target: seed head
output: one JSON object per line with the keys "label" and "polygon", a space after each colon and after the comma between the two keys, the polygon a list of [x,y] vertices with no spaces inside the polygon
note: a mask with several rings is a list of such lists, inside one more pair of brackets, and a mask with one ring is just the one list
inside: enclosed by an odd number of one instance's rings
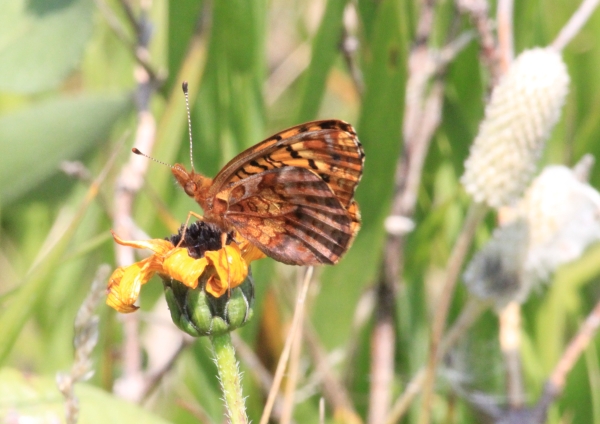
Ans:
{"label": "seed head", "polygon": [[552,129],[557,122],[568,91],[569,78],[566,67],[559,53],[549,48],[535,48],[524,52],[517,57],[506,74],[493,90],[476,138],[470,150],[470,154],[465,163],[465,171],[461,180],[467,192],[472,195],[475,201],[484,202],[495,208],[511,204],[522,195],[535,172],[537,163]]}

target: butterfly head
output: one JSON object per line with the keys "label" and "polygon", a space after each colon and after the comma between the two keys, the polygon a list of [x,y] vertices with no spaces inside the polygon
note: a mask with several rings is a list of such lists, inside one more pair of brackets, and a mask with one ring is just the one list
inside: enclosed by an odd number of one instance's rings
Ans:
{"label": "butterfly head", "polygon": [[179,185],[183,188],[187,195],[195,199],[202,206],[208,190],[212,183],[212,179],[206,177],[192,170],[188,172],[182,164],[175,164],[171,169]]}

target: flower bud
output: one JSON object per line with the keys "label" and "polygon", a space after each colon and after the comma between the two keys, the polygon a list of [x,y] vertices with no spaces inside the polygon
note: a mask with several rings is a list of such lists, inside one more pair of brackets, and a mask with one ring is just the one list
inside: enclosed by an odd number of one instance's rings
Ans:
{"label": "flower bud", "polygon": [[220,297],[216,297],[206,291],[206,283],[209,276],[202,276],[197,287],[193,289],[171,278],[163,278],[165,293],[173,322],[183,331],[195,337],[210,335],[218,335],[231,331],[244,325],[251,319],[253,313],[254,293],[254,283],[249,269],[248,275],[242,284],[232,289]]}

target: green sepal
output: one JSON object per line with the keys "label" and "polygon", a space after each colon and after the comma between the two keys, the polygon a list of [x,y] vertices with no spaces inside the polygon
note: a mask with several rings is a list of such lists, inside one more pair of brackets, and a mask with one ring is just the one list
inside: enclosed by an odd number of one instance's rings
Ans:
{"label": "green sepal", "polygon": [[202,276],[197,288],[191,289],[180,282],[172,279],[163,277],[163,281],[167,303],[169,307],[173,322],[183,331],[195,337],[224,334],[244,325],[250,320],[253,314],[254,292],[254,283],[249,269],[248,276],[241,285],[227,292],[218,299],[205,291],[206,276]]}

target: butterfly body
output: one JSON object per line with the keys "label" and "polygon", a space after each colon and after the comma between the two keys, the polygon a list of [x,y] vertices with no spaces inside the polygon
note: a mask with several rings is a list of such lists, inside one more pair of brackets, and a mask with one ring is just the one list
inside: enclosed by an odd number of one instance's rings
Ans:
{"label": "butterfly body", "polygon": [[360,213],[353,194],[363,173],[364,153],[352,126],[339,120],[309,122],[283,131],[246,150],[234,158],[212,180],[194,171],[189,172],[181,165],[176,165],[171,169],[179,184],[204,209],[204,219],[217,225],[224,231],[235,230],[254,244],[268,256],[285,263],[299,265],[334,264],[349,248],[360,226]]}
{"label": "butterfly body", "polygon": [[222,214],[219,214],[220,208],[216,211],[213,211],[214,197],[210,190],[213,185],[213,180],[201,174],[194,171],[187,171],[183,165],[179,164],[175,164],[172,168],[172,172],[178,182],[182,187],[188,196],[192,197],[202,208],[205,214],[204,219],[217,225],[224,231],[231,230],[225,226],[222,219]]}

